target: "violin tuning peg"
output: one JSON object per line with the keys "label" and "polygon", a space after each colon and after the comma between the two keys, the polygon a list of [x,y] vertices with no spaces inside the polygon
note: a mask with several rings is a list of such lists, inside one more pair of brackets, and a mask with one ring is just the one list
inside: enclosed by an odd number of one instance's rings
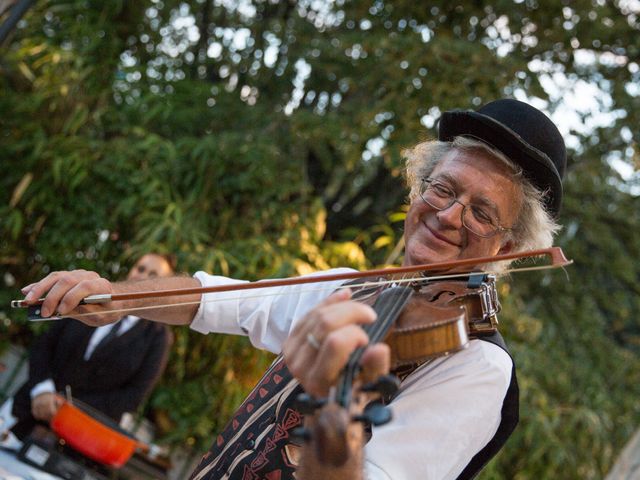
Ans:
{"label": "violin tuning peg", "polygon": [[308,428],[302,427],[297,427],[292,430],[290,434],[293,438],[301,441],[305,443],[308,443],[311,439],[311,433]]}
{"label": "violin tuning peg", "polygon": [[386,397],[393,395],[398,389],[400,384],[400,380],[396,376],[389,374],[383,375],[373,382],[368,383],[363,385],[360,390],[366,392],[377,392]]}
{"label": "violin tuning peg", "polygon": [[370,403],[361,415],[357,415],[352,418],[353,421],[359,421],[364,423],[368,423],[374,426],[378,426],[383,425],[392,420],[392,413],[389,408],[379,403]]}
{"label": "violin tuning peg", "polygon": [[327,403],[327,399],[317,399],[306,393],[300,393],[295,399],[293,405],[294,408],[304,415],[305,414],[310,414],[314,413],[317,409],[323,407]]}

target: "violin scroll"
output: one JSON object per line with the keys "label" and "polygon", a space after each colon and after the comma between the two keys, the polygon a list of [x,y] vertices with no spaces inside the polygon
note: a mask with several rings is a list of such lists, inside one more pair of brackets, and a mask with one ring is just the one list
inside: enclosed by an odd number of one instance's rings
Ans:
{"label": "violin scroll", "polygon": [[350,452],[354,452],[358,451],[363,443],[363,434],[362,429],[352,425],[351,419],[348,411],[335,403],[330,403],[319,412],[312,435],[315,442],[314,444],[316,456],[319,462],[335,467],[339,467],[345,464],[350,456]]}
{"label": "violin scroll", "polygon": [[359,451],[364,443],[364,435],[363,426],[368,425],[379,426],[388,423],[392,418],[391,410],[375,400],[381,396],[392,395],[398,388],[400,382],[398,378],[392,375],[383,375],[374,381],[363,385],[354,392],[355,400],[346,408],[335,402],[330,402],[326,399],[316,399],[304,393],[299,395],[296,400],[295,406],[302,414],[313,414],[315,420],[310,428],[306,427],[299,428],[294,431],[295,436],[306,443],[313,441],[313,448],[317,462],[334,467],[342,467],[354,453]]}

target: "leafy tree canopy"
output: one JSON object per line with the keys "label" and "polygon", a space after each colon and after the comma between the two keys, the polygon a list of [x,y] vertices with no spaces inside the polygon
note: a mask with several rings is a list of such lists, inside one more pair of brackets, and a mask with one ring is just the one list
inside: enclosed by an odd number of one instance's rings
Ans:
{"label": "leafy tree canopy", "polygon": [[[454,108],[472,109],[503,95],[526,100],[547,111],[559,124],[571,149],[559,243],[576,262],[566,273],[518,276],[503,284],[502,327],[520,367],[523,419],[514,439],[484,473],[484,478],[552,478],[561,470],[564,478],[601,478],[638,422],[639,325],[638,320],[638,163],[640,7],[632,0],[496,0],[492,3],[316,0],[237,0],[99,2],[92,0],[38,1],[20,23],[0,54],[0,156],[4,165],[0,191],[0,260],[5,288],[0,295],[2,340],[26,343],[43,325],[26,325],[18,312],[8,310],[8,299],[20,297],[18,288],[56,269],[87,268],[117,279],[136,256],[149,250],[176,253],[181,271],[201,270],[248,279],[292,275],[343,264],[359,268],[399,262],[404,196],[401,151],[420,140],[433,137],[440,112]],[[254,353],[245,340],[219,336],[204,337],[181,329],[167,375],[149,402],[167,441],[203,448],[221,427],[270,357]]]}

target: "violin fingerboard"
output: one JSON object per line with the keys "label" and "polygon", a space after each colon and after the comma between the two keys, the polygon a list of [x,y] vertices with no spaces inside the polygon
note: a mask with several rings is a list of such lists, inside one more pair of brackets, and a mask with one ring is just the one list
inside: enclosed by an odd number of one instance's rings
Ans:
{"label": "violin fingerboard", "polygon": [[[388,288],[381,292],[373,306],[373,308],[377,315],[376,321],[372,324],[365,326],[364,328],[369,337],[370,344],[376,343],[382,340],[393,325],[412,296],[414,292],[413,288],[402,286]],[[364,352],[365,348],[358,348],[352,354],[346,368],[356,368]]]}

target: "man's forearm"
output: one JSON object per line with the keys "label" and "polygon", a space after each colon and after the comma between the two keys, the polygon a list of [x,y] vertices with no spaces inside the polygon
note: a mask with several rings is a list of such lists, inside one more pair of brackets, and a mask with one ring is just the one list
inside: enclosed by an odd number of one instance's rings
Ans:
{"label": "man's forearm", "polygon": [[[198,310],[201,298],[200,294],[181,295],[122,301],[123,302],[113,302],[114,308],[122,308],[126,312],[147,319],[173,325],[181,325],[190,324]],[[199,281],[191,277],[176,277],[155,278],[146,280],[113,283],[114,294],[194,288],[202,286]]]}

